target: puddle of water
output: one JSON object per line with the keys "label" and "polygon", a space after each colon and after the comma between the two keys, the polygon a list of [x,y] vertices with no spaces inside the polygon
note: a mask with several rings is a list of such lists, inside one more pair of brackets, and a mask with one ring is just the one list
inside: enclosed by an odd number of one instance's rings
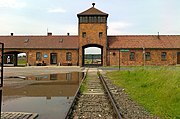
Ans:
{"label": "puddle of water", "polygon": [[[81,81],[83,74],[78,72],[74,72],[72,73],[52,74],[26,77],[26,80],[35,80],[35,83],[21,87],[17,88],[13,87],[4,87],[3,90],[3,103],[2,110],[5,112],[31,112],[38,113],[39,115],[38,119],[59,119],[64,118],[73,99],[73,97]],[[45,83],[43,82],[46,81]]]}

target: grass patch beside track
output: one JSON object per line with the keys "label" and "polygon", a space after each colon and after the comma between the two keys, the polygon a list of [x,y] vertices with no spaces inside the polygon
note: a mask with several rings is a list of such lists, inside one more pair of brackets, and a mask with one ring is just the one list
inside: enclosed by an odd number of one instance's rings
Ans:
{"label": "grass patch beside track", "polygon": [[80,93],[82,93],[86,91],[87,89],[87,83],[86,85],[88,78],[88,73],[87,73],[85,78],[80,87]]}
{"label": "grass patch beside track", "polygon": [[159,116],[163,118],[180,118],[180,67],[152,67],[146,68],[139,67],[133,69],[135,70],[108,72],[107,75],[110,79],[112,79],[113,83],[122,87],[124,87],[127,92],[131,97],[133,99],[141,105],[143,106],[149,111],[155,115]]}

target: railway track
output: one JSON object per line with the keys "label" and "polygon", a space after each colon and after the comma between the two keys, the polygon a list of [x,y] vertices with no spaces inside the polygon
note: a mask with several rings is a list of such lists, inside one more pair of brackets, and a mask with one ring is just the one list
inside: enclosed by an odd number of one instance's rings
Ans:
{"label": "railway track", "polygon": [[66,117],[66,119],[72,119],[70,118],[77,119],[81,118],[84,119],[107,119],[120,119],[122,118],[120,113],[113,98],[110,90],[107,85],[102,76],[99,72],[97,68],[90,68],[88,72],[88,76],[86,82],[86,90],[82,93],[80,94],[78,90],[75,98],[72,105]]}

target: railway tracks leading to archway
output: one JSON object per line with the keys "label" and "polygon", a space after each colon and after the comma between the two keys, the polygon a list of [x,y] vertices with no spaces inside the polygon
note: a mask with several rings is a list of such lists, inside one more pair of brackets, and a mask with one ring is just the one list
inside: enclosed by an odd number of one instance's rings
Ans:
{"label": "railway tracks leading to archway", "polygon": [[72,118],[76,119],[83,118],[88,118],[95,119],[93,118],[112,119],[120,119],[122,118],[120,113],[115,103],[109,88],[108,88],[106,83],[103,78],[99,72],[97,68],[91,68],[88,72],[88,76],[86,82],[86,89],[83,93],[79,94],[78,91],[74,101],[69,112],[68,113],[66,118]]}

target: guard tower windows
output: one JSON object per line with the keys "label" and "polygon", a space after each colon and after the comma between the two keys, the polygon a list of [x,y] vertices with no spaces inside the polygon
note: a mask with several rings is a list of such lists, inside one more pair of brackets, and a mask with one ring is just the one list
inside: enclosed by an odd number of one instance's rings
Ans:
{"label": "guard tower windows", "polygon": [[106,23],[106,16],[80,16],[79,18],[79,22],[82,23]]}

